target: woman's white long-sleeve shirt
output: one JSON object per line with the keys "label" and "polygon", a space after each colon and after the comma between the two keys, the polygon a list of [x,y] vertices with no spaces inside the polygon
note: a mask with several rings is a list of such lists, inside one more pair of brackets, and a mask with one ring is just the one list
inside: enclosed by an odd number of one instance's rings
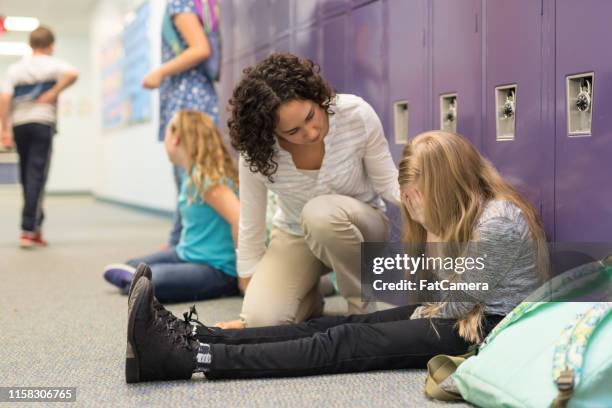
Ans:
{"label": "woman's white long-sleeve shirt", "polygon": [[278,208],[273,220],[273,225],[293,235],[304,236],[300,221],[302,209],[309,200],[320,195],[335,194],[350,196],[374,207],[384,209],[385,205],[381,198],[396,205],[400,204],[397,168],[393,162],[380,120],[371,106],[360,97],[347,94],[338,94],[331,108],[334,114],[329,116],[329,130],[324,139],[325,153],[317,178],[310,177],[296,169],[291,154],[276,144],[276,160],[279,166],[271,183],[263,174],[251,172],[243,156],[239,160],[240,200],[240,213],[237,264],[239,277],[249,277],[254,273],[255,267],[265,252],[265,218],[268,189],[277,194]]}

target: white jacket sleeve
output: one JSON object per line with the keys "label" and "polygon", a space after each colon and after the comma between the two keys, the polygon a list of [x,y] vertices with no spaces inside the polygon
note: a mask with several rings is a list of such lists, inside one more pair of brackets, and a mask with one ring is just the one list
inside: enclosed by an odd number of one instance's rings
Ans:
{"label": "white jacket sleeve", "polygon": [[257,264],[265,252],[265,220],[267,201],[267,188],[261,179],[255,174],[250,171],[249,166],[241,155],[239,162],[239,188],[240,210],[238,239],[237,260],[237,270],[239,277],[245,278],[251,276],[254,272]]}
{"label": "white jacket sleeve", "polygon": [[376,192],[389,202],[400,207],[400,194],[398,180],[398,172],[390,152],[388,143],[385,137],[382,125],[378,116],[370,105],[364,102],[361,108],[361,115],[366,129],[367,137],[366,149],[363,160],[366,172]]}

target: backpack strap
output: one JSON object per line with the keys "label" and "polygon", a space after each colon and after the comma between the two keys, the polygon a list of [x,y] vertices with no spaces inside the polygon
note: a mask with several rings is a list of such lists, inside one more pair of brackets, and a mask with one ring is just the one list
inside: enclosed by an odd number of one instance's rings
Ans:
{"label": "backpack strap", "polygon": [[[219,80],[221,71],[222,49],[220,28],[219,21],[219,11],[218,0],[193,0],[195,8],[195,12],[207,36],[211,52],[210,56],[203,62],[202,70],[205,76],[212,82]],[[166,8],[162,21],[162,39],[172,50],[175,55],[181,54],[185,49],[181,36],[174,25],[171,17],[168,12],[168,8]]]}
{"label": "backpack strap", "polygon": [[428,397],[438,400],[445,401],[462,401],[463,399],[460,393],[442,388],[441,384],[456,371],[459,366],[468,358],[476,354],[476,347],[474,349],[465,354],[458,356],[438,355],[430,359],[427,364],[428,374],[426,379],[425,392]]}
{"label": "backpack strap", "polygon": [[[207,34],[216,33],[219,27],[219,8],[216,0],[193,0],[197,17]],[[174,54],[178,55],[185,49],[182,44],[180,35],[177,31],[168,12],[167,7],[162,20],[162,36],[165,41],[171,48]]]}
{"label": "backpack strap", "polygon": [[218,31],[219,21],[219,8],[217,0],[194,0],[196,12],[202,23],[204,27],[207,34]]}
{"label": "backpack strap", "polygon": [[172,22],[172,19],[169,14],[166,8],[162,21],[162,37],[165,42],[172,50],[175,55],[178,55],[184,51],[184,47],[181,43],[181,39],[179,34],[176,30]]}
{"label": "backpack strap", "polygon": [[561,408],[566,407],[568,402],[572,396],[574,390],[580,381],[584,359],[584,355],[588,344],[589,339],[598,326],[612,310],[612,302],[599,302],[583,313],[578,314],[572,323],[565,327],[560,337],[555,346],[553,358],[553,378],[559,392],[556,398],[552,403],[552,408]]}

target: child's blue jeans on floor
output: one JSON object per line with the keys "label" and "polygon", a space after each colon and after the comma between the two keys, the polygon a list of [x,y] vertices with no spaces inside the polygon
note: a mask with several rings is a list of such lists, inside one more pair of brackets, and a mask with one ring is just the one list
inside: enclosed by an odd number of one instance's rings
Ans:
{"label": "child's blue jeans on floor", "polygon": [[146,256],[129,260],[127,264],[135,267],[141,262],[147,263],[151,267],[153,284],[155,289],[155,295],[161,303],[173,302],[184,302],[211,299],[238,294],[237,279],[225,273],[206,264],[190,263],[182,260],[177,256],[176,249],[172,248]]}

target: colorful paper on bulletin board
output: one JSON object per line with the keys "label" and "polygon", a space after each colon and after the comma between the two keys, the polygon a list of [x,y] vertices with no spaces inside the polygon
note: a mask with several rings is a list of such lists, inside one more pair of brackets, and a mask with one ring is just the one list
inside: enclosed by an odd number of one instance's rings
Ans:
{"label": "colorful paper on bulletin board", "polygon": [[135,12],[135,18],[124,27],[123,33],[107,42],[101,53],[102,81],[102,110],[103,128],[108,129],[142,122],[150,120],[152,116],[152,98],[151,91],[142,88],[142,80],[151,67],[150,50],[151,46],[148,33],[150,11],[149,2],[144,2]]}
{"label": "colorful paper on bulletin board", "polygon": [[120,37],[116,37],[108,41],[100,54],[102,85],[102,113],[103,127],[106,129],[115,127],[123,124],[124,118],[121,93],[122,83],[123,82],[121,65],[122,53]]}
{"label": "colorful paper on bulletin board", "polygon": [[150,51],[151,45],[149,39],[149,2],[144,2],[136,11],[134,20],[125,27],[123,34],[123,43],[124,55],[123,62],[123,98],[126,104],[127,118],[128,124],[142,122],[151,119],[152,109],[152,102],[151,91],[145,90],[142,86],[142,81],[145,76],[151,67],[150,60]]}

